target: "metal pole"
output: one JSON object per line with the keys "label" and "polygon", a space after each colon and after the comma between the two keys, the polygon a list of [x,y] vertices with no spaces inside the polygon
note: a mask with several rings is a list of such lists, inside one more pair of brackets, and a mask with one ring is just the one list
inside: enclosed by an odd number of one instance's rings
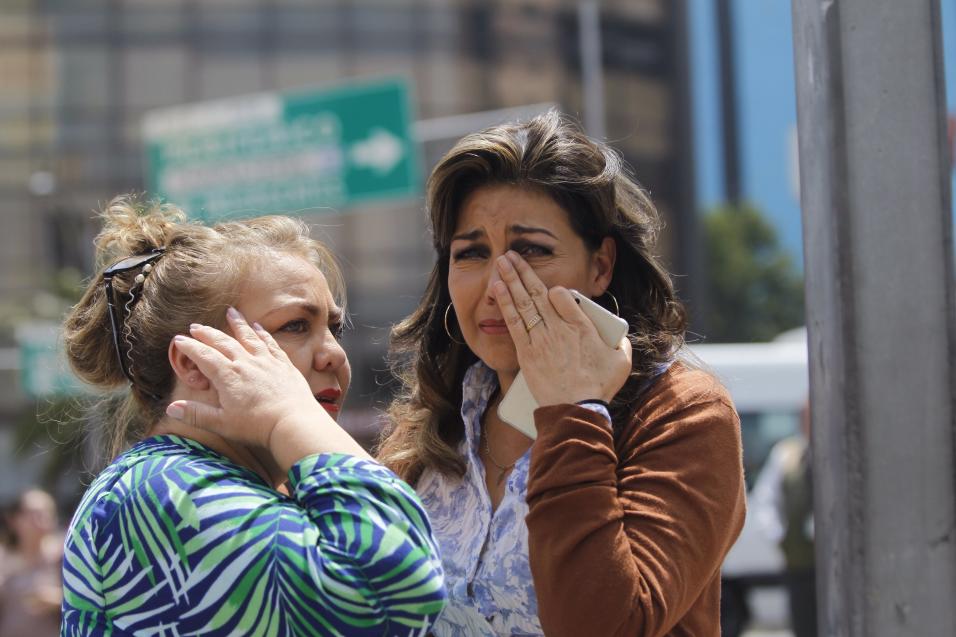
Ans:
{"label": "metal pole", "polygon": [[734,52],[734,36],[731,0],[718,0],[716,6],[717,16],[721,102],[721,114],[724,169],[725,199],[732,204],[739,204],[741,197],[740,155],[739,148],[739,130],[737,118],[737,94]]}
{"label": "metal pole", "polygon": [[600,140],[606,139],[604,87],[601,31],[600,22],[600,3],[596,0],[585,0],[578,3],[579,43],[581,55],[581,66],[585,130],[590,137]]}
{"label": "metal pole", "polygon": [[669,9],[673,35],[671,49],[675,68],[671,81],[675,104],[670,130],[674,143],[676,166],[673,177],[674,183],[673,190],[676,194],[672,225],[676,239],[674,270],[687,276],[680,282],[678,292],[688,303],[691,330],[700,334],[708,334],[708,300],[704,283],[705,243],[701,235],[695,179],[693,125],[690,64],[689,23],[687,0],[673,0],[667,3]]}
{"label": "metal pole", "polygon": [[939,2],[935,0],[794,0],[793,8],[813,431],[816,549],[820,634],[858,637],[956,635],[956,347],[948,158],[947,154]]}

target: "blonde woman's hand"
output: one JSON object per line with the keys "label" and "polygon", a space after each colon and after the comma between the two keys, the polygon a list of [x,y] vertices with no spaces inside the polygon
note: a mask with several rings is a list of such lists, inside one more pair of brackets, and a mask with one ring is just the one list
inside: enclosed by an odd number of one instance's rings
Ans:
{"label": "blonde woman's hand", "polygon": [[305,379],[268,332],[259,326],[251,327],[237,310],[230,308],[226,318],[235,337],[212,327],[193,324],[190,329],[192,338],[177,334],[173,345],[181,350],[209,380],[218,395],[218,405],[182,400],[171,403],[167,409],[168,415],[193,426],[208,430],[236,443],[268,449],[284,470],[306,455],[327,451],[336,451],[366,456],[364,451],[331,417],[316,401]]}
{"label": "blonde woman's hand", "polygon": [[511,250],[497,259],[497,266],[502,280],[494,284],[495,297],[516,347],[519,365],[531,392],[540,406],[577,402],[588,399],[599,399],[610,402],[626,381],[631,369],[631,343],[625,336],[616,349],[607,345],[567,289],[559,286],[548,289],[527,262]]}

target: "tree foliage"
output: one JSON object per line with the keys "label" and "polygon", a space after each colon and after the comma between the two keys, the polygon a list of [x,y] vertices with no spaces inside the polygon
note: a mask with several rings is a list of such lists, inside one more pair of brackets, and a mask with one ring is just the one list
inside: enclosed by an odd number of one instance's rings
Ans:
{"label": "tree foliage", "polygon": [[705,336],[708,342],[743,342],[766,341],[786,330],[804,324],[803,277],[795,266],[791,257],[780,244],[775,230],[759,210],[749,205],[716,207],[703,217],[706,252],[707,327]]}

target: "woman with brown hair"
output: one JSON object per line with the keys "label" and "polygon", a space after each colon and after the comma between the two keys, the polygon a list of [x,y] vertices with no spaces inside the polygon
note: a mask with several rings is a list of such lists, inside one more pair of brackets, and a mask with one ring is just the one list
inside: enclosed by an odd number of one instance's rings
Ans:
{"label": "woman with brown hair", "polygon": [[65,543],[62,635],[422,635],[445,602],[442,571],[427,519],[410,487],[377,463],[335,422],[351,379],[349,362],[339,340],[344,324],[344,285],[334,258],[301,221],[277,215],[208,226],[188,222],[180,209],[120,197],[103,212],[104,228],[96,239],[98,272],[64,323],[64,339],[70,364],[82,380],[112,393],[122,406],[107,418],[112,463],[92,482],[73,518]]}
{"label": "woman with brown hair", "polygon": [[[379,450],[379,459],[416,488],[430,516],[442,551],[450,602],[433,630],[436,635],[719,635],[719,567],[744,522],[744,496],[739,421],[727,393],[712,376],[680,360],[686,319],[669,277],[654,254],[659,218],[648,196],[628,176],[616,152],[587,138],[577,126],[552,111],[522,124],[500,125],[463,138],[436,166],[428,183],[427,204],[437,259],[419,308],[392,331],[396,370],[406,389],[389,410],[393,426]],[[521,371],[536,402],[534,440],[503,422],[496,408]],[[605,344],[569,294],[571,287],[627,320],[629,334],[616,350]]]}

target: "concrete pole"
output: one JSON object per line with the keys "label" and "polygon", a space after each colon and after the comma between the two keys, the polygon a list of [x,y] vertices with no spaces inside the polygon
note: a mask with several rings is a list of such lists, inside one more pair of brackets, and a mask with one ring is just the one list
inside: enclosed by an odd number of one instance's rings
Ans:
{"label": "concrete pole", "polygon": [[739,204],[741,199],[740,129],[738,119],[737,91],[733,10],[730,0],[717,0],[716,7],[720,78],[721,122],[723,149],[724,183],[726,200],[733,205]]}
{"label": "concrete pole", "polygon": [[935,0],[793,0],[793,10],[813,430],[816,548],[820,635],[858,637],[956,635],[956,353],[953,263],[939,1]]}
{"label": "concrete pole", "polygon": [[579,44],[581,56],[581,70],[584,113],[584,127],[588,136],[602,141],[606,139],[602,44],[600,20],[600,3],[596,0],[583,0],[578,3]]}

